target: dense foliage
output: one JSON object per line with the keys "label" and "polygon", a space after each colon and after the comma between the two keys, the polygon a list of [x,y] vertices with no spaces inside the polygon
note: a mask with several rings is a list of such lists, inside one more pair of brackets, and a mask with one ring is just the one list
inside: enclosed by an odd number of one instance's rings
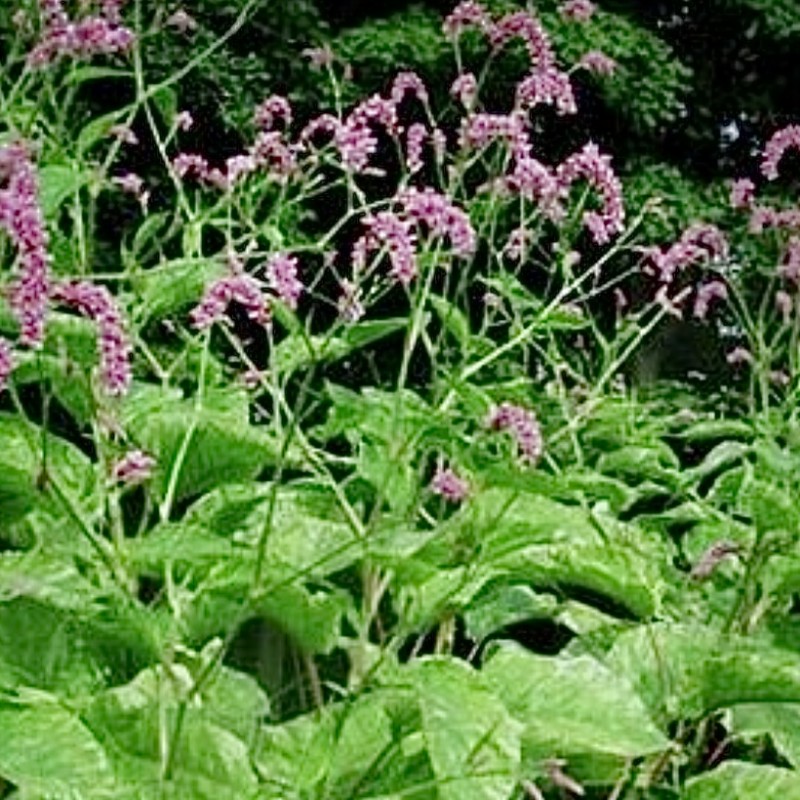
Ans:
{"label": "dense foliage", "polygon": [[[532,800],[576,796],[620,800],[800,797],[800,651],[796,605],[800,587],[800,308],[800,212],[794,191],[800,124],[776,124],[731,181],[711,183],[651,157],[641,143],[681,119],[693,66],[624,13],[581,0],[532,4],[462,2],[444,16],[420,6],[352,28],[331,30],[314,5],[298,2],[282,15],[253,0],[234,6],[203,0],[190,13],[143,2],[41,0],[0,9],[4,64],[0,86],[0,797],[27,800],[271,799],[276,800]],[[791,3],[742,4],[791,37]],[[275,49],[265,68],[252,42]]]}

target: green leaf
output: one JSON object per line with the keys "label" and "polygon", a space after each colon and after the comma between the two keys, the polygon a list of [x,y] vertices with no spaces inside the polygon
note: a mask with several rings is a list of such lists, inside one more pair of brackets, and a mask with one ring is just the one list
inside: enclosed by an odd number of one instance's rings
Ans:
{"label": "green leaf", "polygon": [[[43,444],[42,431],[32,424],[26,424],[17,416],[9,414],[0,414],[0,534],[5,526],[22,517],[34,507],[52,502],[46,491],[47,482],[43,480]],[[96,485],[94,469],[86,456],[69,442],[47,433],[47,470],[52,480],[57,480],[62,490],[76,502],[91,505]]]}
{"label": "green leaf", "polygon": [[472,336],[469,321],[465,314],[452,303],[446,299],[432,294],[429,300],[445,328],[455,339],[463,349],[465,355],[469,352]]}
{"label": "green leaf", "polygon": [[492,653],[482,671],[490,685],[506,704],[513,716],[525,725],[523,738],[526,760],[535,761],[556,756],[567,757],[590,754],[613,757],[623,760],[663,751],[670,743],[654,724],[643,701],[627,681],[595,659],[584,655],[576,658],[542,656],[530,652],[517,645],[503,644]]}
{"label": "green leaf", "polygon": [[[192,673],[183,664],[172,664],[169,669],[159,666],[144,671],[128,684],[111,689],[95,698],[83,715],[84,720],[108,754],[120,785],[139,790],[148,800],[159,787],[163,766],[162,728],[174,730],[178,705],[192,685]],[[206,694],[188,705],[174,758],[172,776],[166,785],[178,796],[209,800],[225,796],[248,798],[255,794],[258,783],[251,767],[246,743],[222,725],[230,714],[220,717],[211,698]],[[257,705],[245,712],[257,716],[264,710]],[[262,700],[253,693],[253,697],[259,704]]]}
{"label": "green leaf", "polygon": [[800,767],[800,704],[780,703],[737,704],[732,711],[732,732],[736,737],[750,738],[756,736],[769,735],[778,753],[796,768]]}
{"label": "green leaf", "polygon": [[770,766],[734,761],[727,761],[715,769],[689,780],[682,796],[684,800],[750,800],[757,798],[761,800],[800,800],[800,773],[790,770]]}
{"label": "green leaf", "polygon": [[520,764],[520,725],[513,720],[502,703],[490,690],[482,675],[463,662],[443,659],[425,659],[413,663],[406,673],[413,681],[422,720],[421,730],[436,780],[438,800],[505,800],[511,796],[518,779]]}
{"label": "green leaf", "polygon": [[621,634],[609,652],[607,662],[614,671],[632,681],[639,693],[654,713],[666,718],[698,718],[715,710],[744,703],[800,703],[800,657],[793,653],[743,638],[723,635],[710,627],[659,624],[639,627]]}
{"label": "green leaf", "polygon": [[154,386],[138,385],[126,400],[123,410],[124,425],[138,444],[155,457],[158,465],[153,484],[160,497],[165,496],[174,471],[177,475],[174,497],[177,500],[203,492],[222,484],[240,482],[254,478],[265,466],[277,462],[280,451],[278,443],[261,428],[250,425],[248,398],[244,391],[206,389],[201,409],[191,397],[184,399],[180,392],[169,392]]}
{"label": "green leaf", "polygon": [[365,321],[345,327],[341,334],[333,337],[290,334],[275,347],[274,360],[277,370],[287,376],[299,370],[307,368],[316,363],[334,362],[403,328],[408,324],[404,318],[394,319]]}
{"label": "green leaf", "polygon": [[56,698],[45,694],[26,691],[17,699],[0,695],[0,729],[5,733],[0,739],[0,775],[25,792],[79,796],[84,792],[94,797],[109,796],[109,790],[113,788],[113,773],[107,755],[100,744],[76,714],[61,705]]}
{"label": "green leaf", "polygon": [[66,199],[72,196],[93,179],[93,173],[88,170],[77,170],[74,165],[48,165],[39,169],[39,195],[43,213],[46,219],[53,220],[60,207]]}
{"label": "green leaf", "polygon": [[[199,302],[207,284],[223,276],[226,272],[225,266],[217,260],[205,258],[182,258],[160,263],[156,268],[141,272],[134,277],[133,284],[140,303],[137,308],[138,317],[143,322],[159,319],[177,313]],[[135,247],[142,247],[140,241]]]}
{"label": "green leaf", "polygon": [[527,585],[513,584],[501,584],[487,587],[473,598],[463,611],[467,634],[470,638],[481,641],[497,630],[520,621],[553,618],[558,610],[558,602],[554,595],[538,593]]}

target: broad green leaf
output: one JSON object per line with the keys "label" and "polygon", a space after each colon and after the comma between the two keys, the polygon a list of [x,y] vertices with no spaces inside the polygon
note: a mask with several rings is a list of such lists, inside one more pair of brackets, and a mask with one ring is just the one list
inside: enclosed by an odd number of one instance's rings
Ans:
{"label": "broad green leaf", "polygon": [[472,337],[469,321],[465,314],[452,303],[446,299],[435,295],[431,295],[429,301],[446,330],[451,334],[463,349],[466,354],[469,350]]}
{"label": "broad green leaf", "polygon": [[66,696],[79,696],[92,692],[110,680],[124,679],[130,670],[139,667],[158,652],[149,620],[121,603],[113,604],[106,598],[87,598],[81,603],[76,595],[74,610],[62,601],[60,606],[22,595],[0,603],[0,686],[24,685],[61,693]]}
{"label": "broad green leaf", "polygon": [[[111,689],[96,697],[83,715],[85,723],[105,749],[120,785],[137,789],[149,800],[151,792],[158,788],[163,768],[162,726],[166,723],[168,732],[174,730],[178,706],[193,684],[192,674],[182,664],[173,664],[169,670],[161,666],[144,671],[128,684]],[[171,780],[167,786],[178,795],[202,800],[230,796],[249,798],[256,793],[257,779],[251,767],[246,743],[221,724],[229,715],[220,718],[207,694],[187,705],[182,730],[175,753]],[[263,711],[257,706],[246,711],[256,717]]]}
{"label": "broad green leaf", "polygon": [[404,328],[407,323],[404,318],[366,321],[344,327],[340,334],[332,337],[291,334],[281,341],[274,350],[274,362],[278,371],[287,376],[316,363],[323,363],[336,361],[368,345],[378,341]]}
{"label": "broad green leaf", "polygon": [[180,392],[168,392],[157,387],[140,385],[134,388],[123,409],[124,426],[139,445],[154,456],[158,465],[154,479],[154,485],[159,495],[164,498],[171,481],[175,481],[175,500],[200,493],[225,483],[235,483],[254,478],[266,465],[275,463],[279,459],[280,448],[277,442],[262,429],[250,424],[247,394],[236,390],[207,389],[200,409],[192,398],[183,398]]}
{"label": "broad green leaf", "polygon": [[43,213],[46,219],[53,220],[62,204],[93,179],[93,172],[86,170],[79,170],[73,165],[47,165],[39,169],[39,195]]}
{"label": "broad green leaf", "polygon": [[436,780],[438,800],[508,800],[517,782],[520,766],[520,724],[515,722],[502,703],[491,691],[483,676],[461,661],[442,659],[425,659],[412,664],[407,671],[413,682],[421,715],[422,734]]}
{"label": "broad green leaf", "polygon": [[26,691],[18,698],[0,696],[0,730],[4,731],[0,739],[0,777],[10,781],[26,792],[39,792],[51,796],[81,796],[83,792],[94,797],[109,797],[114,782],[112,769],[106,752],[77,714],[60,704],[57,698],[45,694]]}
{"label": "broad green leaf", "polygon": [[673,624],[659,624],[639,627],[621,634],[609,652],[607,662],[616,673],[628,678],[654,713],[671,718],[678,717],[697,718],[717,709],[730,707],[743,703],[800,703],[800,656],[756,641],[721,634],[712,628]]}
{"label": "broad green leaf", "polygon": [[[208,258],[181,258],[161,263],[152,269],[138,273],[132,282],[139,301],[137,312],[140,319],[144,322],[165,317],[184,310],[200,301],[206,285],[226,274],[226,268],[220,261]],[[134,247],[141,247],[143,243],[139,242]]]}
{"label": "broad green leaf", "polygon": [[732,709],[732,733],[738,737],[749,738],[755,736],[770,735],[777,752],[796,768],[800,767],[800,704],[764,703],[739,704]]}
{"label": "broad green leaf", "polygon": [[456,521],[456,525],[481,541],[481,561],[496,574],[514,575],[537,586],[558,588],[581,587],[607,596],[636,616],[649,616],[659,607],[663,586],[661,575],[668,557],[661,543],[650,541],[636,528],[588,514],[581,509],[552,501],[537,495],[493,489],[479,494]]}
{"label": "broad green leaf", "polygon": [[[43,471],[44,435],[41,429],[11,414],[0,414],[0,534],[4,527],[23,516],[35,506],[52,502]],[[84,505],[89,511],[94,501],[95,479],[94,470],[88,458],[70,443],[48,432],[46,436],[47,474],[58,483],[63,492],[73,498],[78,505]],[[65,520],[64,525],[71,524]]]}
{"label": "broad green leaf", "polygon": [[684,800],[754,800],[800,800],[800,773],[790,770],[776,767],[736,761],[726,761],[715,769],[689,780],[682,796]]}
{"label": "broad green leaf", "polygon": [[506,704],[513,716],[525,725],[523,740],[526,759],[532,761],[558,756],[568,758],[580,755],[612,756],[621,760],[663,751],[670,743],[654,724],[644,703],[630,683],[589,655],[574,658],[541,656],[530,652],[517,645],[503,644],[492,653],[482,671],[487,681]]}
{"label": "broad green leaf", "polygon": [[83,128],[78,136],[77,145],[77,151],[79,155],[84,155],[99,142],[109,136],[111,129],[117,124],[129,113],[128,109],[123,108],[112,111],[91,121]]}
{"label": "broad green leaf", "polygon": [[559,605],[555,595],[538,593],[528,586],[519,584],[500,584],[487,587],[476,595],[466,607],[464,613],[467,634],[470,638],[480,641],[499,629],[520,621],[554,618]]}

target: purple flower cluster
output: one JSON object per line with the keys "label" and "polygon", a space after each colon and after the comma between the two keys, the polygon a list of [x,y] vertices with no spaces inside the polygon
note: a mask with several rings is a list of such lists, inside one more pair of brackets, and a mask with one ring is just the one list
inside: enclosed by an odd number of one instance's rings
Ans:
{"label": "purple flower cluster", "polygon": [[289,101],[284,97],[280,95],[272,95],[263,101],[256,109],[254,115],[254,124],[260,129],[265,131],[274,129],[276,121],[281,122],[285,128],[290,127],[292,120],[292,110]]}
{"label": "purple flower cluster", "polygon": [[800,208],[779,209],[762,205],[752,206],[749,223],[749,232],[759,234],[768,228],[781,229],[800,230]]}
{"label": "purple flower cluster", "polygon": [[59,283],[53,287],[52,294],[54,301],[61,303],[77,311],[94,322],[98,331],[101,379],[105,389],[111,396],[120,396],[127,392],[132,378],[130,361],[131,347],[125,332],[123,318],[115,299],[105,287],[82,281]]}
{"label": "purple flower cluster", "polygon": [[540,427],[535,415],[531,410],[506,402],[491,408],[487,417],[486,424],[491,430],[505,430],[510,432],[516,443],[518,454],[523,461],[533,464],[539,460],[543,452],[543,440]]}
{"label": "purple flower cluster", "polygon": [[747,178],[741,178],[733,182],[730,195],[730,203],[732,208],[739,210],[752,208],[755,198],[756,187],[753,181]]}
{"label": "purple flower cluster", "polygon": [[406,132],[406,165],[411,175],[419,171],[424,167],[423,154],[423,147],[429,135],[426,126],[421,123],[413,123],[408,128]]}
{"label": "purple flower cluster", "polygon": [[696,292],[693,313],[694,317],[701,320],[706,319],[712,302],[716,300],[725,301],[728,296],[728,291],[726,285],[722,282],[718,280],[714,280],[700,286]]}
{"label": "purple flower cluster", "polygon": [[466,72],[458,75],[451,85],[450,90],[451,96],[458,100],[467,110],[471,110],[475,103],[477,98],[478,89],[477,80],[474,74],[470,72]]}
{"label": "purple flower cluster", "polygon": [[172,166],[179,179],[190,177],[222,191],[229,191],[246,177],[260,170],[279,179],[284,179],[292,173],[296,166],[295,156],[289,146],[284,142],[282,134],[277,131],[260,131],[254,143],[246,153],[238,154],[226,159],[224,169],[210,167],[205,157],[194,153],[180,153],[172,160]]}
{"label": "purple flower cluster", "polygon": [[149,479],[156,464],[155,459],[142,451],[137,449],[128,452],[112,466],[112,475],[114,480],[127,486],[132,486],[143,482]]}
{"label": "purple flower cluster", "polygon": [[336,122],[334,133],[334,140],[345,168],[354,172],[362,172],[368,165],[370,159],[377,149],[378,140],[371,128],[372,125],[382,125],[390,135],[396,135],[398,128],[397,112],[395,103],[376,94],[358,105],[342,123]]}
{"label": "purple flower cluster", "polygon": [[657,247],[648,248],[646,252],[650,267],[657,271],[661,283],[670,284],[678,272],[682,271],[692,264],[712,260],[722,260],[727,258],[729,250],[727,239],[717,227],[709,224],[695,223],[684,232],[678,241],[665,250]]}
{"label": "purple flower cluster", "polygon": [[533,71],[518,84],[516,92],[516,107],[522,110],[527,111],[541,104],[555,106],[559,115],[577,114],[577,106],[569,76],[564,72],[553,67]]}
{"label": "purple flower cluster", "polygon": [[464,479],[459,476],[449,467],[445,468],[441,463],[438,463],[431,484],[431,488],[432,492],[442,497],[447,501],[455,503],[463,501],[469,494],[470,488],[469,483]]}
{"label": "purple flower cluster", "polygon": [[491,29],[492,23],[491,19],[482,5],[472,0],[462,0],[446,18],[443,24],[443,32],[449,39],[456,39],[465,29],[474,28],[486,33]]}
{"label": "purple flower cluster", "polygon": [[453,252],[458,256],[467,257],[476,250],[476,233],[465,211],[454,205],[448,197],[428,187],[423,189],[410,188],[402,192],[398,198],[403,206],[405,215],[415,222],[424,224],[432,235],[437,237],[446,236],[450,240]]}
{"label": "purple flower cluster", "polygon": [[252,320],[261,325],[267,325],[271,320],[270,310],[258,281],[248,274],[238,273],[219,278],[208,285],[200,302],[189,315],[194,326],[202,330],[223,319],[230,303],[235,302],[242,306]]}
{"label": "purple flower cluster", "polygon": [[564,0],[559,7],[559,13],[565,17],[574,21],[583,22],[587,21],[597,12],[597,6],[590,0]]}
{"label": "purple flower cluster", "polygon": [[416,253],[416,237],[413,231],[411,222],[390,211],[384,211],[364,218],[363,223],[367,228],[367,232],[355,242],[353,253],[354,268],[361,272],[365,267],[368,254],[386,248],[391,265],[390,274],[393,280],[405,286],[409,285],[418,275],[418,267]]}
{"label": "purple flower cluster", "polygon": [[5,387],[9,377],[14,367],[14,357],[12,345],[8,340],[0,337],[0,393]]}
{"label": "purple flower cluster", "polygon": [[266,268],[268,285],[283,302],[293,311],[297,308],[298,301],[304,290],[304,286],[298,277],[298,262],[296,257],[283,253],[275,253],[269,257]]}
{"label": "purple flower cluster", "polygon": [[523,118],[520,114],[514,113],[507,115],[483,113],[468,114],[462,121],[459,136],[459,145],[464,149],[481,149],[498,140],[507,142],[515,151],[519,148],[530,148]]}
{"label": "purple flower cluster", "polygon": [[429,98],[427,89],[421,78],[414,71],[405,71],[397,74],[393,82],[390,95],[391,102],[397,109],[400,105],[408,92],[413,95],[423,104],[427,104]]}
{"label": "purple flower cluster", "polygon": [[128,50],[134,42],[134,35],[131,30],[121,25],[120,4],[119,0],[108,0],[102,4],[100,16],[91,16],[78,20],[71,20],[64,9],[62,0],[39,0],[43,31],[40,40],[29,54],[28,59],[31,67],[42,67],[62,57],[89,57],[96,54],[112,54]]}
{"label": "purple flower cluster", "polygon": [[522,40],[528,53],[533,68],[546,71],[554,68],[556,59],[550,39],[540,21],[532,14],[525,11],[516,11],[505,15],[489,28],[489,37],[492,44],[497,50],[503,47],[511,40],[517,38]]}
{"label": "purple flower cluster", "polygon": [[778,167],[781,160],[788,149],[793,148],[800,150],[800,125],[791,125],[781,129],[774,133],[765,146],[761,166],[762,173],[769,181],[776,180],[779,176]]}
{"label": "purple flower cluster", "polygon": [[601,245],[608,243],[613,236],[623,231],[625,218],[622,185],[611,167],[611,157],[602,154],[594,143],[588,143],[584,148],[568,157],[557,169],[556,175],[563,192],[567,192],[572,183],[579,179],[586,180],[600,195],[602,203],[602,211],[586,211],[583,215],[583,223],[590,231],[596,243]]}
{"label": "purple flower cluster", "polygon": [[38,199],[38,176],[26,150],[23,145],[11,145],[0,149],[0,226],[7,232],[18,252],[18,269],[16,278],[10,288],[10,306],[21,328],[20,343],[34,347],[42,346],[49,293],[49,256],[47,250],[48,239]]}
{"label": "purple flower cluster", "polygon": [[779,267],[779,275],[797,286],[800,286],[800,237],[792,236],[789,239]]}
{"label": "purple flower cluster", "polygon": [[613,59],[601,51],[597,50],[591,50],[584,54],[578,62],[579,66],[589,71],[602,76],[611,76],[617,70],[617,62]]}

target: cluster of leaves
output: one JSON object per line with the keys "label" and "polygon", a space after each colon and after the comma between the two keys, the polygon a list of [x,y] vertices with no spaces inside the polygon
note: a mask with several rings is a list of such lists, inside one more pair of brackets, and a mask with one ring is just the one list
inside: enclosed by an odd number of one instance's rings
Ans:
{"label": "cluster of leaves", "polygon": [[[643,196],[658,183],[678,194],[670,175],[648,170],[650,184],[627,200],[639,214],[617,240],[601,248],[580,230],[588,193],[567,199],[564,219],[552,220],[532,203],[480,190],[508,164],[499,148],[452,156],[449,171],[426,164],[425,181],[443,181],[480,236],[474,257],[458,261],[422,229],[417,280],[404,287],[387,279],[381,250],[362,275],[366,317],[345,322],[334,313],[356,233],[347,225],[391,206],[382,191],[406,165],[384,141],[377,151],[384,174],[360,176],[342,170],[333,147],[320,148],[299,178],[256,173],[221,194],[178,178],[169,159],[180,144],[171,78],[150,77],[146,36],[130,67],[59,64],[33,77],[10,57],[0,96],[7,133],[36,139],[42,210],[50,235],[55,275],[107,281],[126,312],[137,355],[132,393],[113,401],[97,387],[94,325],[67,314],[52,314],[41,350],[21,352],[0,412],[0,796],[21,800],[186,798],[491,800],[571,796],[639,800],[800,797],[800,671],[795,604],[800,587],[800,446],[796,385],[769,386],[766,355],[749,381],[730,375],[714,394],[675,383],[636,388],[623,377],[633,355],[668,312],[650,298],[624,315],[601,303],[632,274],[649,291],[631,242],[661,240],[714,203],[687,190],[686,207],[654,219]],[[301,254],[308,291],[298,308],[275,299],[268,330],[242,318],[198,332],[186,314],[227,270],[228,248],[253,259],[286,250]],[[130,224],[116,240],[101,231],[103,209],[124,203],[114,179],[124,158],[108,130],[125,121],[160,154],[147,180],[164,193],[148,211],[128,197]],[[343,33],[336,43],[354,65],[408,66],[412,42],[445,53],[425,12],[415,11],[420,26],[394,25],[383,40]],[[541,464],[525,463],[510,436],[485,423],[487,411],[508,402],[535,409],[546,446]],[[110,79],[127,88],[110,114],[87,122],[75,88]],[[137,487],[114,479],[113,464],[134,447],[152,456],[154,469]],[[467,483],[462,497],[449,497],[430,483],[447,461]],[[614,90],[622,97],[637,68],[625,25],[612,54],[631,63]],[[603,14],[586,29],[585,45],[613,39],[614,16]],[[526,223],[532,240],[516,262],[504,250],[511,230]],[[742,302],[763,289],[771,262],[743,277]],[[14,309],[1,308],[0,332],[16,336]],[[645,92],[635,117],[645,122],[656,95]],[[751,330],[757,350],[764,326]]]}

